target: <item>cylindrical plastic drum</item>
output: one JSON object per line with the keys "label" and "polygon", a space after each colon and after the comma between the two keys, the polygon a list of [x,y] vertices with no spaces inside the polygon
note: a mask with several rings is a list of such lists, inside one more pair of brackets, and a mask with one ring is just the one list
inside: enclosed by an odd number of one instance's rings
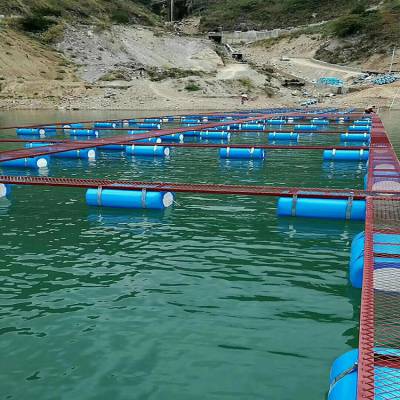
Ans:
{"label": "cylindrical plastic drum", "polygon": [[156,146],[147,146],[129,145],[131,146],[126,146],[126,150],[127,154],[129,154],[137,156],[143,156],[160,157],[164,157],[170,155],[170,151],[169,147],[160,146],[154,145]]}
{"label": "cylindrical plastic drum", "polygon": [[136,191],[129,190],[99,189],[88,189],[86,193],[86,201],[89,206],[97,206],[121,208],[142,209],[163,209],[171,206],[174,201],[174,195],[170,192]]}
{"label": "cylindrical plastic drum", "polygon": [[219,152],[221,158],[245,159],[264,159],[265,157],[265,153],[264,149],[248,148],[233,148],[227,147],[225,148],[221,148]]}

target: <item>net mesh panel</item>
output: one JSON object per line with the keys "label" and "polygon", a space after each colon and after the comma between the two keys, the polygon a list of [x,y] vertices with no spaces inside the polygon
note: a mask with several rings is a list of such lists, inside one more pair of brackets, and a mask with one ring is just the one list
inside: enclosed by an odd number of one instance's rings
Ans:
{"label": "net mesh panel", "polygon": [[[368,197],[365,230],[364,269],[360,326],[358,381],[357,395],[359,400],[387,400],[400,399],[400,244],[400,199],[391,197]],[[380,120],[375,117],[371,137],[370,152],[368,172],[368,190],[373,191],[385,191],[400,192],[400,167],[398,159]]]}
{"label": "net mesh panel", "polygon": [[[375,398],[382,399],[400,399],[400,282],[400,259],[391,254],[400,254],[400,246],[394,239],[390,246],[394,249],[389,249],[387,254],[380,254],[376,258],[376,244],[379,239],[374,238],[374,291],[375,305],[374,320],[375,332],[374,337],[375,359]],[[373,199],[373,230],[382,233],[400,233],[400,200],[387,200]]]}
{"label": "net mesh panel", "polygon": [[367,202],[367,210],[364,279],[363,286],[361,318],[358,399],[370,399],[389,400],[400,399],[400,257],[400,230],[400,199],[374,198],[368,197]]}

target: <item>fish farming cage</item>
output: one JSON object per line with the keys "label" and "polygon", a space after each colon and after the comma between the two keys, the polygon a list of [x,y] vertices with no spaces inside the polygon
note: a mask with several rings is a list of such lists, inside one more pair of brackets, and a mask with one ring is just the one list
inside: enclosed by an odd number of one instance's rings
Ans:
{"label": "fish farming cage", "polygon": [[[364,277],[362,292],[362,301],[360,325],[360,351],[358,373],[358,399],[400,399],[400,271],[399,266],[400,240],[400,199],[387,199],[368,197],[367,202]],[[379,249],[387,247],[386,253],[381,253]]]}
{"label": "fish farming cage", "polygon": [[[189,116],[173,116],[148,118],[146,123],[157,125],[143,133],[138,122],[112,120],[97,122],[98,130],[115,130],[117,134],[111,137],[94,138],[84,141],[33,139],[1,139],[0,142],[28,142],[41,146],[0,152],[0,167],[9,162],[24,163],[32,159],[105,146],[135,146],[140,139],[140,147],[151,149],[154,145],[143,141],[188,133],[228,131],[232,133],[250,132],[279,133],[288,141],[301,134],[314,135],[344,135],[345,140],[360,139],[368,141],[368,146],[342,146],[267,145],[245,144],[241,145],[196,143],[158,143],[159,147],[169,146],[188,148],[219,148],[221,157],[235,157],[247,159],[262,157],[265,149],[308,150],[323,150],[327,160],[348,160],[368,162],[365,190],[318,188],[286,187],[156,182],[35,176],[0,175],[0,185],[6,186],[2,193],[7,193],[7,187],[14,185],[38,185],[86,188],[88,204],[99,206],[118,206],[118,201],[125,201],[125,194],[131,191],[135,193],[134,203],[136,208],[145,208],[151,206],[158,208],[172,204],[173,197],[155,197],[166,192],[269,196],[279,197],[278,215],[365,220],[365,231],[361,238],[359,266],[361,294],[361,310],[358,349],[335,362],[330,381],[329,400],[385,400],[400,399],[400,164],[382,122],[377,115],[367,116],[355,110],[319,109],[271,109],[241,112],[201,114]],[[5,127],[0,129],[37,129],[50,126],[55,130],[73,129],[74,124],[82,130],[95,121],[85,121],[78,123],[58,123],[15,127]],[[159,121],[178,125],[161,127]],[[131,129],[139,130],[133,136],[128,134]],[[117,190],[125,193],[116,195]],[[280,127],[277,132],[275,125]]]}

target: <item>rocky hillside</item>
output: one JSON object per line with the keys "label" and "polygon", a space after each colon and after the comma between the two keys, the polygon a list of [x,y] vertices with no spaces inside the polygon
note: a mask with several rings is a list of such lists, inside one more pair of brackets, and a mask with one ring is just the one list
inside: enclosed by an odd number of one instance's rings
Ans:
{"label": "rocky hillside", "polygon": [[336,18],[362,5],[367,7],[379,4],[380,0],[270,0],[209,0],[207,9],[202,14],[202,27],[206,30],[214,30],[221,26],[226,30],[245,28],[246,29],[269,29],[303,25]]}
{"label": "rocky hillside", "polygon": [[64,19],[76,21],[84,21],[92,23],[96,22],[133,23],[139,23],[147,25],[153,25],[157,23],[159,19],[149,8],[150,0],[0,0],[0,14],[7,16],[13,15],[26,18],[26,27],[29,28],[29,24],[34,28],[43,28]]}

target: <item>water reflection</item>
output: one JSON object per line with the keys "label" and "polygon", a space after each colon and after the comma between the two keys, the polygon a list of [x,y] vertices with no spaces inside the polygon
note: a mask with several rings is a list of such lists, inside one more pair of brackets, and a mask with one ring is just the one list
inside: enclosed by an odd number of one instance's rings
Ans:
{"label": "water reflection", "polygon": [[301,239],[315,239],[333,237],[337,237],[345,241],[350,239],[349,226],[345,221],[326,221],[318,219],[307,219],[296,217],[292,218],[289,217],[285,218],[279,218],[277,226],[278,232],[290,238]]}

